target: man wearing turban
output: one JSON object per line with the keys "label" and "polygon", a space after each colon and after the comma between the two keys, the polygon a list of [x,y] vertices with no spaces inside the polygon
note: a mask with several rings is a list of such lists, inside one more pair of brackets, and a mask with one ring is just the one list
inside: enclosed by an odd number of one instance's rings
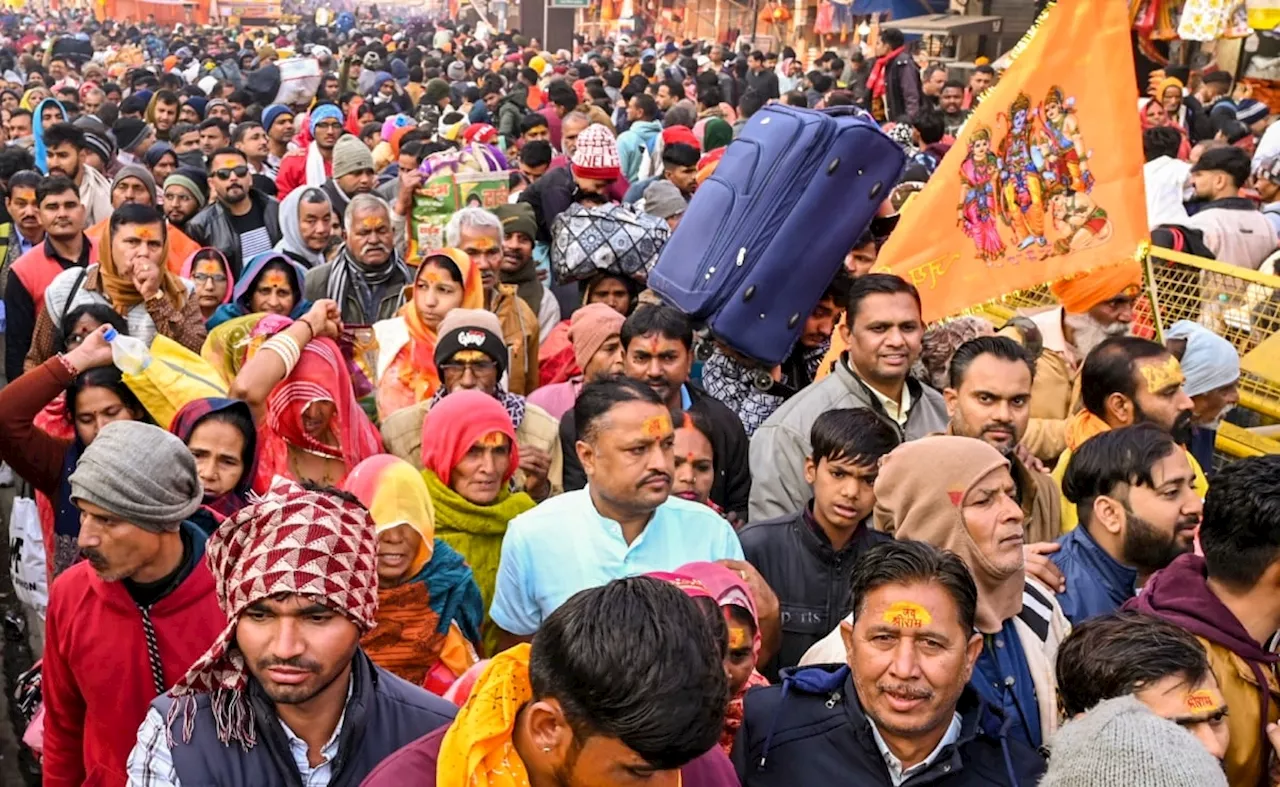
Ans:
{"label": "man wearing turban", "polygon": [[1080,407],[1080,368],[1090,351],[1108,337],[1129,333],[1134,304],[1142,284],[1142,267],[1136,261],[1127,262],[1103,267],[1056,282],[1050,289],[1060,302],[1060,306],[1018,321],[1000,333],[1027,345],[1040,344],[1043,348],[1038,357],[1031,401],[1031,419],[1021,444],[1046,463],[1055,460],[1066,447],[1065,428],[1068,417]]}

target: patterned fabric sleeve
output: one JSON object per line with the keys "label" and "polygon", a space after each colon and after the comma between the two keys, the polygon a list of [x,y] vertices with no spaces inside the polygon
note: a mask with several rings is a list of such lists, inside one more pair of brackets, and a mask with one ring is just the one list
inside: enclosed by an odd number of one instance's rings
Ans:
{"label": "patterned fabric sleeve", "polygon": [[137,741],[128,758],[127,765],[128,787],[180,787],[167,738],[165,720],[156,709],[150,708],[138,732]]}
{"label": "patterned fabric sleeve", "polygon": [[176,309],[168,298],[153,298],[145,301],[147,311],[156,327],[157,332],[174,340],[196,353],[200,353],[207,335],[204,319],[200,311],[198,299],[189,293],[181,309]]}

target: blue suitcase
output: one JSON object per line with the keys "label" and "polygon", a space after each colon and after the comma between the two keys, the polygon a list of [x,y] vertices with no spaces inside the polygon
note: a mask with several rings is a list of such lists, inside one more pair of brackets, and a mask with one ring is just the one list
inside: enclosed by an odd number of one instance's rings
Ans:
{"label": "blue suitcase", "polygon": [[905,154],[864,112],[848,106],[822,111],[772,104],[755,114],[725,153],[714,174],[701,185],[647,280],[650,287],[668,302],[709,327],[714,337],[769,369],[786,359],[806,320],[842,264],[846,254],[869,225],[878,208],[896,184],[905,163]]}

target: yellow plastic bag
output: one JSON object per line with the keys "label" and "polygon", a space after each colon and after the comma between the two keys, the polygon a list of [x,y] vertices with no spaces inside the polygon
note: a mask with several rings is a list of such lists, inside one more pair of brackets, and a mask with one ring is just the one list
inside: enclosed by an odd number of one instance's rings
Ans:
{"label": "yellow plastic bag", "polygon": [[168,429],[178,411],[187,404],[198,399],[227,396],[227,385],[215,368],[199,355],[166,336],[156,335],[150,347],[151,364],[138,375],[125,374],[122,379],[147,410],[158,426]]}

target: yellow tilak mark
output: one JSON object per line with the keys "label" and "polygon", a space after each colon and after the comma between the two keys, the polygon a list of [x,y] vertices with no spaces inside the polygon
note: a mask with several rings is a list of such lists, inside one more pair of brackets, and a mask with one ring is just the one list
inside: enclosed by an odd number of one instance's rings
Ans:
{"label": "yellow tilak mark", "polygon": [[665,437],[673,431],[672,422],[669,414],[664,412],[660,415],[656,415],[645,419],[642,425],[642,431],[645,436],[660,439]]}
{"label": "yellow tilak mark", "polygon": [[883,621],[888,624],[903,628],[917,629],[930,624],[932,620],[930,613],[920,605],[913,602],[900,601],[892,603],[882,616]]}
{"label": "yellow tilak mark", "polygon": [[1181,369],[1180,364],[1175,357],[1170,356],[1163,364],[1153,364],[1140,367],[1140,371],[1146,383],[1148,392],[1154,394],[1173,386],[1180,386],[1186,381]]}
{"label": "yellow tilak mark", "polygon": [[1219,694],[1215,691],[1205,689],[1201,689],[1188,693],[1184,701],[1187,709],[1193,713],[1201,713],[1207,711],[1215,710],[1223,705],[1222,700]]}
{"label": "yellow tilak mark", "polygon": [[482,436],[477,442],[478,445],[485,447],[502,447],[506,445],[507,440],[507,436],[501,432],[495,431]]}
{"label": "yellow tilak mark", "polygon": [[730,650],[737,650],[747,646],[748,642],[747,633],[743,627],[739,626],[735,626],[729,628],[729,640],[728,644]]}

